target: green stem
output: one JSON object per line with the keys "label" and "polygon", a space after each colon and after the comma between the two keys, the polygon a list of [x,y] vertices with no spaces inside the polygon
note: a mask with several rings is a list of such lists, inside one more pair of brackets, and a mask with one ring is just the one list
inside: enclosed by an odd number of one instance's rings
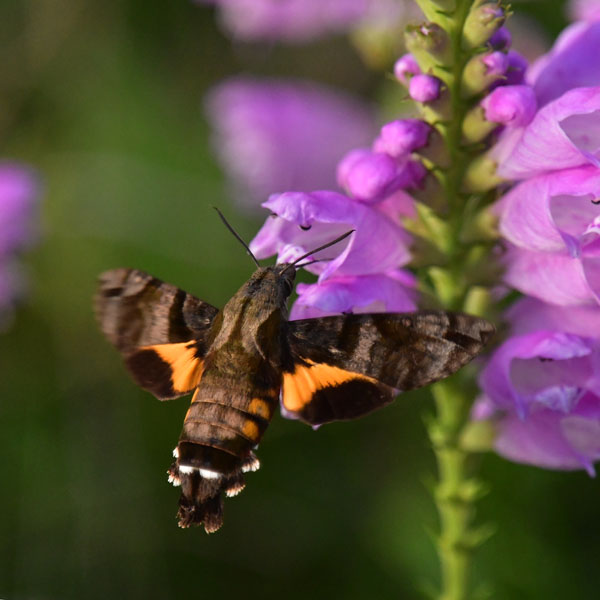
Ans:
{"label": "green stem", "polygon": [[438,465],[438,483],[435,489],[435,502],[438,510],[440,522],[440,535],[438,541],[438,553],[440,561],[442,585],[439,600],[466,600],[469,596],[469,587],[472,547],[471,540],[472,536],[471,525],[474,514],[472,489],[473,485],[468,467],[468,454],[460,446],[460,434],[468,416],[470,403],[461,388],[459,377],[437,383],[432,387],[437,410],[436,419],[429,429]]}
{"label": "green stem", "polygon": [[[435,384],[432,388],[437,412],[435,419],[428,427],[438,466],[438,481],[435,491],[435,502],[439,513],[440,527],[438,550],[441,569],[441,591],[437,600],[466,600],[471,597],[470,575],[473,550],[484,536],[472,527],[475,511],[474,504],[481,493],[482,487],[471,475],[470,454],[460,446],[461,434],[469,419],[469,413],[474,397],[473,387],[467,376],[462,373]],[[471,106],[461,96],[461,85],[463,70],[471,54],[463,49],[462,40],[463,28],[473,0],[456,0],[455,11],[445,14],[443,25],[451,39],[452,64],[445,77],[451,100],[451,119],[445,123],[442,132],[451,161],[440,178],[447,199],[448,211],[447,220],[450,242],[448,252],[448,262],[445,268],[434,271],[434,282],[439,284],[443,303],[448,310],[462,310],[469,290],[464,281],[465,259],[468,248],[459,241],[464,218],[464,211],[467,198],[461,189],[466,169],[473,156],[462,144],[462,123]]]}

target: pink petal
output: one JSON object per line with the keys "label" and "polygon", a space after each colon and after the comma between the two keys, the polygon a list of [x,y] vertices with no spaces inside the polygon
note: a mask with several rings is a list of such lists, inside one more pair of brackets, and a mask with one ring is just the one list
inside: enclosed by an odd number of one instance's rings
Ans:
{"label": "pink petal", "polygon": [[540,109],[532,121],[523,131],[511,153],[499,163],[498,170],[499,175],[508,179],[522,179],[541,174],[547,171],[569,168],[590,163],[598,165],[600,160],[600,87],[580,88],[566,92],[563,96]]}

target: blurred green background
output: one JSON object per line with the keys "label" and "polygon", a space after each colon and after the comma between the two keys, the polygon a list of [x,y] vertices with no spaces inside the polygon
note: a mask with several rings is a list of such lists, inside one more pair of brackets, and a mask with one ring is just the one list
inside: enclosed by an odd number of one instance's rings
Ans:
{"label": "blurred green background", "polygon": [[[0,498],[0,597],[6,600],[219,597],[264,598],[417,598],[422,581],[438,579],[436,555],[428,533],[436,528],[436,516],[425,483],[435,472],[422,418],[432,408],[428,392],[408,394],[389,408],[354,423],[328,425],[317,431],[276,416],[260,448],[261,470],[248,476],[244,494],[226,502],[225,526],[216,535],[176,527],[177,491],[166,482],[166,473],[188,401],[160,403],[131,383],[116,353],[98,333],[90,307],[97,273],[120,265],[141,268],[221,307],[252,271],[252,264],[209,207],[220,205],[248,241],[261,223],[235,212],[208,143],[209,128],[201,108],[202,96],[219,79],[238,72],[313,77],[373,99],[381,94],[382,75],[368,72],[343,37],[297,47],[233,45],[216,27],[213,11],[184,0],[167,2],[67,0],[2,0],[0,7],[0,156],[33,164],[45,179],[41,242],[26,258],[31,290],[11,329],[0,337],[0,448],[3,488]],[[480,503],[480,519],[497,525],[497,533],[482,549],[475,564],[477,581],[492,581],[496,599],[598,599],[600,545],[599,484],[584,473],[556,473],[508,463],[492,455],[483,458],[482,473],[493,492]],[[517,3],[516,8],[536,17],[550,37],[565,24],[560,2]]]}

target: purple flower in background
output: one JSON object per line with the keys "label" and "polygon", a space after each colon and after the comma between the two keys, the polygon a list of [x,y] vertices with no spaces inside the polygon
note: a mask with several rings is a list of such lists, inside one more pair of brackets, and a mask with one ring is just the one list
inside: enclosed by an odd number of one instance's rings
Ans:
{"label": "purple flower in background", "polygon": [[482,374],[480,382],[484,395],[474,407],[474,418],[494,419],[496,426],[495,448],[499,453],[512,460],[557,469],[587,469],[590,474],[594,473],[593,462],[600,459],[600,307],[561,308],[530,299],[522,299],[508,312],[512,336],[496,350]]}
{"label": "purple flower in background", "polygon": [[569,4],[569,14],[573,20],[582,21],[591,21],[600,20],[600,0],[572,0]]}
{"label": "purple flower in background", "polygon": [[37,225],[35,217],[38,189],[37,181],[32,172],[25,167],[14,163],[0,163],[0,320],[5,321],[15,300],[23,290],[23,279],[19,270],[17,259],[18,253],[29,246],[33,242],[37,232]]}
{"label": "purple flower in background", "polygon": [[235,78],[220,84],[209,94],[206,106],[214,131],[214,141],[222,164],[233,180],[235,196],[242,206],[255,207],[272,193],[288,190],[307,191],[335,187],[335,166],[339,159],[351,148],[369,143],[376,130],[373,112],[361,102],[342,93],[319,85],[298,81],[263,81],[247,78]]}
{"label": "purple flower in background", "polygon": [[214,5],[218,8],[220,19],[225,30],[238,39],[248,41],[270,41],[305,42],[318,37],[346,31],[358,27],[382,28],[399,27],[411,12],[411,3],[393,0],[208,0],[197,0],[201,3]]}

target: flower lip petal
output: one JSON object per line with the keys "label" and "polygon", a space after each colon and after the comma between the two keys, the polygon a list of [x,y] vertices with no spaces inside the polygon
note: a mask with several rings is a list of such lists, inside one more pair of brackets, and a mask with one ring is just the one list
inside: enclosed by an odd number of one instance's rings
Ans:
{"label": "flower lip petal", "polygon": [[527,73],[527,80],[534,85],[539,104],[544,105],[556,99],[567,91],[575,88],[596,86],[600,85],[600,72],[597,67],[597,61],[589,58],[600,56],[600,21],[588,23],[583,22],[575,23],[563,31],[550,51],[534,63]]}
{"label": "flower lip petal", "polygon": [[[519,184],[503,197],[498,206],[500,217],[500,231],[505,238],[522,248],[544,252],[567,252],[572,256],[579,255],[581,247],[595,238],[595,222],[600,213],[600,206],[591,201],[600,196],[600,171],[593,167],[587,166],[552,173],[529,179]],[[577,190],[577,195],[573,195],[573,190]]]}
{"label": "flower lip petal", "polygon": [[585,130],[586,122],[593,126],[594,134],[599,127],[600,95],[600,87],[578,88],[567,92],[558,99],[541,108],[531,122],[524,130],[512,151],[498,167],[498,174],[508,179],[521,179],[541,174],[545,172],[568,168],[595,162],[599,158],[589,149],[600,148],[600,143],[593,135],[588,139],[580,133]]}
{"label": "flower lip petal", "polygon": [[586,276],[581,262],[566,255],[538,252],[521,249],[511,248],[506,256],[507,268],[504,277],[504,281],[521,292],[547,302],[561,306],[595,304],[598,300],[600,290],[592,288]]}
{"label": "flower lip petal", "polygon": [[298,284],[296,288],[299,296],[291,311],[291,319],[307,318],[353,312],[403,312],[416,310],[415,291],[401,283],[405,273],[401,272],[397,275],[395,273],[358,276],[335,277],[318,284]]}
{"label": "flower lip petal", "polygon": [[356,232],[340,244],[316,254],[318,258],[334,258],[329,262],[315,264],[308,268],[313,272],[320,273],[320,282],[335,274],[340,275],[361,275],[386,271],[406,264],[410,257],[407,247],[409,237],[404,230],[386,216],[370,207],[336,192],[320,191],[311,193],[288,192],[271,196],[264,206],[279,216],[269,219],[250,244],[250,248],[257,258],[263,258],[277,252],[281,261],[283,256],[287,260],[301,249],[306,253],[352,228]]}

